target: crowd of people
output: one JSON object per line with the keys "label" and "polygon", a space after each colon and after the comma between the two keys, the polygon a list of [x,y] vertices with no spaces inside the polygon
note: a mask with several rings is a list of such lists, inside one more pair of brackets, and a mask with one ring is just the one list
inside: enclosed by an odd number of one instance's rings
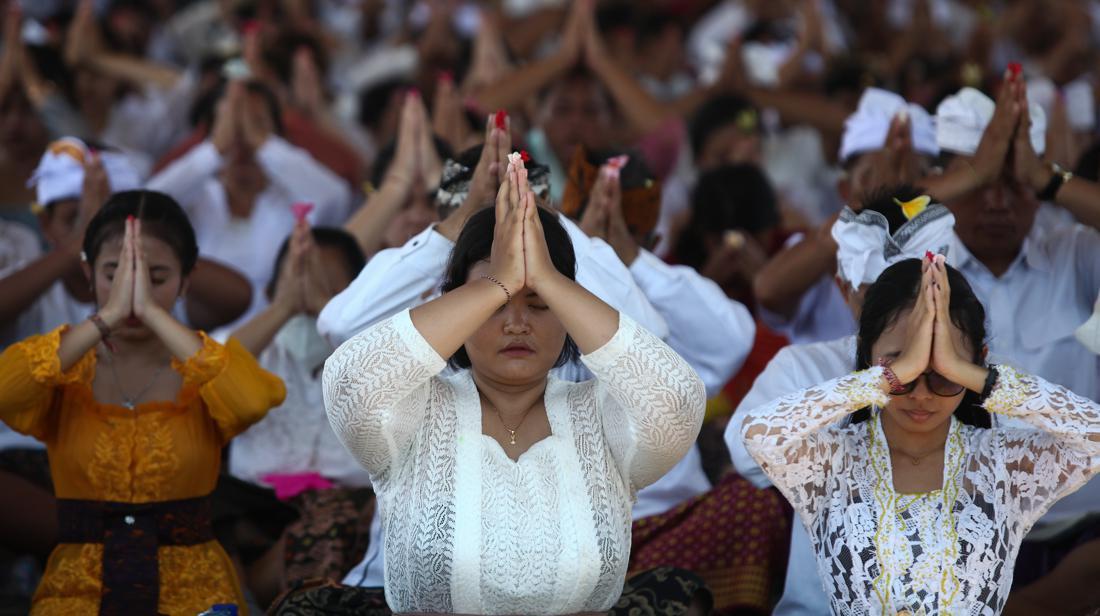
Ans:
{"label": "crowd of people", "polygon": [[0,0],[0,614],[197,614],[232,604],[240,612],[282,614],[777,614],[783,616],[1100,614],[1100,276],[1100,138],[1095,101],[1100,90],[1100,2],[1089,0],[483,0]]}

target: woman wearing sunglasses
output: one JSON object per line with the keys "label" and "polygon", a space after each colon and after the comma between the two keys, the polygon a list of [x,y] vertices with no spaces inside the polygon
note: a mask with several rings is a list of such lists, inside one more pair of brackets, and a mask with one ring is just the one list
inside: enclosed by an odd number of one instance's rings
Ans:
{"label": "woman wearing sunglasses", "polygon": [[[1061,387],[1003,366],[985,365],[985,312],[963,276],[938,257],[931,260],[906,259],[888,268],[867,291],[860,320],[856,372],[765,404],[746,415],[741,432],[747,449],[798,512],[812,539],[819,571],[834,614],[999,614],[1009,594],[1015,556],[1030,527],[1053,503],[1084,485],[1100,468],[1100,406]],[[990,412],[1015,419],[991,428]]]}

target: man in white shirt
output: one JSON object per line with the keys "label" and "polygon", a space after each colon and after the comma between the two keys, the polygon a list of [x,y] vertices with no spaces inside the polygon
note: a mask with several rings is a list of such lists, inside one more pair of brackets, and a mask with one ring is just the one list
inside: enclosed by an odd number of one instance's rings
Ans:
{"label": "man in white shirt", "polygon": [[[854,332],[855,325],[834,279],[836,245],[830,235],[835,216],[817,230],[792,236],[783,250],[762,269],[753,283],[762,321],[774,330],[783,334],[794,344],[831,340]],[[901,164],[890,168],[905,166],[914,174],[930,168],[933,160],[939,153],[931,117],[924,109],[894,93],[877,88],[867,88],[862,94],[857,110],[846,120],[838,157],[845,173],[837,183],[837,193],[855,209],[869,191],[887,182],[916,181],[917,177],[882,178],[876,173],[883,157],[890,157]]]}
{"label": "man in white shirt", "polygon": [[147,188],[167,193],[176,199],[188,214],[194,227],[201,255],[240,270],[253,284],[253,303],[245,318],[254,314],[266,304],[262,290],[271,276],[279,239],[289,235],[296,221],[291,207],[298,202],[312,203],[314,207],[308,218],[312,225],[340,226],[348,216],[351,193],[346,183],[303,150],[292,145],[279,136],[278,122],[279,112],[274,96],[261,84],[230,81],[219,104],[211,136],[148,181]]}
{"label": "man in white shirt", "polygon": [[[893,204],[891,194],[882,192],[857,215],[848,208],[843,212],[833,231],[837,245],[838,277],[845,291],[844,295],[853,317],[858,320],[864,291],[890,264],[908,258],[921,258],[926,250],[938,250],[950,242],[954,218],[943,205],[933,205],[909,221],[898,217],[901,209]],[[791,345],[780,350],[772,359],[740,403],[725,432],[725,439],[737,472],[759,488],[771,487],[770,481],[748,453],[741,438],[741,423],[748,412],[775,399],[850,373],[855,369],[856,339],[855,334],[828,341]],[[824,592],[811,542],[805,528],[796,517],[793,524],[784,593],[773,613],[778,616],[826,616],[830,614],[829,602]],[[914,194],[899,195],[899,200],[906,201]],[[947,257],[952,263],[955,257],[947,251]]]}

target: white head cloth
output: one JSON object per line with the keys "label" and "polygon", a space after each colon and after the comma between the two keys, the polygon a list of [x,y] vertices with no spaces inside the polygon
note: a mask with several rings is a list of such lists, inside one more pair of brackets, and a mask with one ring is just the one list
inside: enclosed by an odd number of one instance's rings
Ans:
{"label": "white head cloth", "polygon": [[948,251],[955,221],[954,217],[947,208],[939,204],[930,204],[921,212],[905,223],[891,236],[887,219],[882,213],[867,209],[858,214],[845,206],[830,233],[838,245],[838,270],[842,278],[850,283],[853,289],[858,289],[860,285],[873,283],[890,265],[909,258],[923,258],[926,252],[942,254],[951,261]]}
{"label": "white head cloth", "polygon": [[[28,181],[27,186],[36,188],[36,201],[42,207],[59,200],[79,198],[82,193],[84,178],[84,163],[90,152],[88,146],[78,138],[66,137],[55,141],[49,145],[38,166]],[[111,193],[140,188],[141,184],[140,175],[125,154],[115,151],[99,151],[99,156],[108,177]]]}
{"label": "white head cloth", "polygon": [[[976,152],[983,133],[993,116],[996,104],[994,100],[974,88],[966,87],[955,94],[943,100],[937,108],[935,119],[937,143],[941,150],[969,156]],[[1041,106],[1033,102],[1029,102],[1029,111],[1031,122],[1030,138],[1032,146],[1037,154],[1042,155],[1045,150],[1046,116]]]}
{"label": "white head cloth", "polygon": [[864,90],[855,113],[847,118],[839,152],[839,160],[844,161],[856,154],[880,149],[885,146],[891,123],[896,116],[903,113],[908,115],[911,129],[913,149],[922,154],[938,156],[939,152],[932,118],[925,109],[918,105],[907,102],[903,97],[893,92],[874,87]]}

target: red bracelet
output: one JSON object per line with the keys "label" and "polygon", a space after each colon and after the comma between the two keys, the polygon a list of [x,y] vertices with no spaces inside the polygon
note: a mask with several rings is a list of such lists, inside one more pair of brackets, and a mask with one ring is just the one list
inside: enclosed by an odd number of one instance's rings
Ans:
{"label": "red bracelet", "polygon": [[883,370],[883,377],[889,384],[891,393],[897,394],[904,391],[904,386],[890,367],[890,360],[886,358],[880,358],[878,364]]}
{"label": "red bracelet", "polygon": [[87,318],[97,329],[101,335],[101,339],[107,348],[113,353],[115,349],[113,345],[109,339],[111,332],[110,328],[96,312]]}

